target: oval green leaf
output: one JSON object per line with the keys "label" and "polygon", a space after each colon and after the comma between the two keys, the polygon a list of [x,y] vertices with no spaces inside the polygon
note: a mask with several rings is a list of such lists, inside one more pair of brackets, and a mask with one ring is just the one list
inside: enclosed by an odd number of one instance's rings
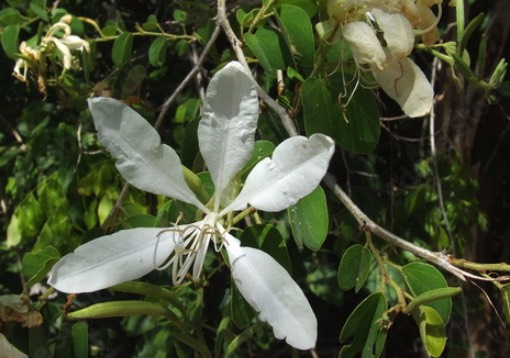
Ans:
{"label": "oval green leaf", "polygon": [[149,61],[152,66],[157,67],[163,66],[166,62],[167,51],[168,47],[168,41],[162,37],[157,37],[151,44],[149,50]]}
{"label": "oval green leaf", "polygon": [[447,338],[444,324],[439,313],[431,307],[423,306],[420,309],[420,314],[418,320],[420,335],[425,348],[429,356],[434,357],[440,357],[444,350]]}
{"label": "oval green leaf", "polygon": [[260,249],[270,255],[291,274],[291,263],[285,241],[279,231],[274,226],[266,224],[259,224],[251,226],[244,231],[240,238],[240,239],[244,246],[248,246]]}
{"label": "oval green leaf", "polygon": [[342,290],[348,290],[355,288],[357,293],[362,288],[368,276],[369,270],[370,269],[371,255],[370,251],[366,247],[356,244],[348,248],[345,252],[342,258],[339,266],[337,279],[339,285]]}
{"label": "oval green leaf", "polygon": [[326,198],[322,188],[319,185],[313,192],[298,201],[298,202],[287,209],[291,230],[295,241],[300,250],[303,246],[316,251],[320,249],[327,236],[329,228],[329,218]]}
{"label": "oval green leaf", "polygon": [[231,291],[231,304],[230,306],[232,315],[232,319],[235,325],[240,329],[246,328],[249,324],[256,316],[256,312],[243,297],[237,288],[232,278]]}
{"label": "oval green leaf", "polygon": [[74,356],[76,358],[88,358],[89,345],[88,342],[88,325],[84,322],[78,322],[73,324],[71,328],[72,339]]}
{"label": "oval green leaf", "polygon": [[257,58],[265,71],[272,75],[279,69],[285,69],[290,65],[291,61],[290,52],[282,35],[278,32],[272,29],[268,29],[261,26],[254,34],[249,33],[245,35],[244,39],[247,45]]}
{"label": "oval green leaf", "polygon": [[387,334],[387,330],[381,328],[380,322],[387,308],[387,302],[386,298],[382,293],[378,292],[370,295],[358,305],[348,318],[341,332],[340,341],[344,343],[351,339],[350,344],[343,346],[339,355],[340,358],[350,358],[355,357],[362,352],[362,357],[376,357],[380,356],[383,350]]}
{"label": "oval green leaf", "polygon": [[[425,263],[419,262],[414,262],[407,265],[402,268],[402,274],[406,283],[415,298],[428,291],[448,287],[446,280],[443,276],[435,267]],[[433,308],[437,311],[444,323],[447,323],[449,319],[452,307],[452,302],[451,298],[446,298],[427,303],[426,306]]]}
{"label": "oval green leaf", "polygon": [[334,88],[323,79],[315,78],[309,78],[303,82],[302,89],[304,119],[305,129],[308,136],[314,133],[323,133],[329,135],[341,146],[347,150],[358,153],[369,153],[374,149],[378,141],[380,130],[378,113],[374,98],[369,92],[362,88],[357,89],[347,107],[343,108],[339,100],[341,96],[338,86]]}
{"label": "oval green leaf", "polygon": [[278,4],[282,5],[287,4],[294,5],[292,6],[298,7],[306,12],[307,16],[311,17],[310,18],[314,17],[317,13],[318,9],[317,2],[312,0],[278,0]]}
{"label": "oval green leaf", "polygon": [[18,52],[19,42],[19,35],[20,29],[19,25],[9,25],[4,28],[3,33],[1,37],[1,41],[2,47],[6,55],[10,58],[14,58],[14,54]]}
{"label": "oval green leaf", "polygon": [[131,59],[133,46],[133,37],[132,33],[128,32],[124,32],[116,38],[113,45],[112,54],[112,59],[115,66],[120,66],[127,62]]}
{"label": "oval green leaf", "polygon": [[25,287],[29,287],[43,279],[51,269],[53,265],[57,262],[60,257],[59,252],[55,248],[51,246],[44,247],[44,249],[28,253],[23,256],[22,263],[22,274],[29,279],[25,284]]}
{"label": "oval green leaf", "polygon": [[48,15],[45,9],[41,6],[35,2],[31,2],[29,6],[29,8],[35,15],[39,17],[43,20],[47,22],[49,21]]}
{"label": "oval green leaf", "polygon": [[264,158],[271,156],[275,148],[275,146],[273,143],[266,140],[260,140],[255,142],[255,147],[252,156],[241,171],[241,175],[244,179],[248,175],[256,164]]}
{"label": "oval green leaf", "polygon": [[302,9],[296,6],[290,5],[282,5],[278,18],[285,38],[297,63],[307,67],[313,67],[314,62],[315,48],[313,28],[307,13]]}
{"label": "oval green leaf", "polygon": [[7,8],[0,10],[0,26],[5,26],[16,24],[20,24],[22,17],[19,11],[13,8],[7,7]]}
{"label": "oval green leaf", "polygon": [[106,37],[113,36],[115,36],[116,35],[118,30],[119,30],[118,26],[116,25],[111,24],[106,26],[101,29],[101,34]]}

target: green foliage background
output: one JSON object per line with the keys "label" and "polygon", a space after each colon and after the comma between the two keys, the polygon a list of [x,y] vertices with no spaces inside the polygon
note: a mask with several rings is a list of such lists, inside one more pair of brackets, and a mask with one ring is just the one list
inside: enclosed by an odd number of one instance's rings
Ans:
{"label": "green foliage background", "polygon": [[[29,357],[82,357],[297,356],[301,354],[274,338],[269,327],[256,319],[256,315],[230,283],[230,273],[212,251],[206,262],[204,281],[172,288],[168,272],[152,273],[141,281],[90,294],[67,297],[48,288],[44,278],[58,258],[104,233],[139,226],[170,226],[181,212],[191,216],[184,204],[130,189],[119,206],[115,206],[124,185],[109,154],[99,145],[85,100],[93,95],[113,96],[130,104],[154,124],[164,104],[196,62],[213,33],[217,6],[212,1],[80,1],[8,0],[0,5],[0,94],[0,296],[23,293],[31,316],[42,315],[40,324],[31,325],[26,317],[0,299],[0,332]],[[393,120],[401,111],[381,92],[359,87],[345,109],[337,99],[343,93],[351,93],[354,87],[341,79],[354,76],[355,68],[348,52],[322,45],[312,26],[324,18],[324,1],[234,1],[227,3],[231,24],[244,43],[243,51],[261,87],[289,111],[300,134],[327,133],[339,147],[329,170],[358,206],[373,220],[408,241],[432,251],[445,251],[459,258],[486,263],[509,262],[508,183],[508,83],[498,62],[507,54],[508,44],[491,30],[503,5],[475,0],[465,3],[465,12],[444,5],[440,27],[445,44],[455,40],[453,51],[448,46],[417,49],[415,59],[429,76],[438,57],[444,66],[434,75],[437,98],[435,109],[437,154],[430,151],[429,118]],[[276,256],[306,292],[319,321],[318,355],[350,357],[368,349],[370,356],[415,356],[420,354],[453,356],[471,351],[495,352],[490,339],[484,339],[473,327],[481,326],[507,342],[509,295],[504,282],[479,287],[469,286],[364,231],[329,188],[322,187],[282,214],[262,215],[260,225],[245,224],[241,239]],[[199,155],[196,134],[202,96],[212,73],[236,56],[224,34],[213,42],[198,76],[175,97],[159,130],[164,142],[178,150],[184,165],[198,174],[205,169]],[[24,84],[12,75],[20,41],[35,42],[66,13],[72,15],[72,33],[90,41],[91,53],[77,52],[71,69],[64,71],[60,54],[49,51],[39,78],[32,73]],[[277,115],[265,106],[259,120],[257,151],[261,157],[268,155],[287,135]],[[106,318],[96,319],[98,304],[113,304]],[[479,273],[508,272],[508,265],[482,267]],[[451,31],[448,24],[465,20],[465,31]],[[277,90],[277,70],[285,71],[284,89]]]}

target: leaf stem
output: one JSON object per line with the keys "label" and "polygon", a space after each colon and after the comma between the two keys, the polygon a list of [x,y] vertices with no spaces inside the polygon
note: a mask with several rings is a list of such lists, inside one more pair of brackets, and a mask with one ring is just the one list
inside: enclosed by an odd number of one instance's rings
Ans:
{"label": "leaf stem", "polygon": [[366,243],[369,249],[372,253],[373,254],[379,268],[380,273],[381,277],[380,290],[384,295],[386,292],[386,282],[387,284],[389,278],[384,262],[379,254],[378,250],[375,247],[372,242],[371,237],[371,232],[369,231],[365,231]]}

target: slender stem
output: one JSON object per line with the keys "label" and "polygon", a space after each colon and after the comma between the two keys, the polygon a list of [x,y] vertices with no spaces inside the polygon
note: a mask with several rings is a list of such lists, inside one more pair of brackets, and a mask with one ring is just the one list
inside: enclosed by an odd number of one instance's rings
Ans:
{"label": "slender stem", "polygon": [[258,84],[258,83],[253,76],[247,63],[241,46],[242,42],[236,36],[227,18],[226,11],[225,0],[218,0],[217,5],[217,20],[225,33],[235,53],[238,60],[246,70],[248,74],[255,83],[259,97],[263,100],[270,109],[277,113],[281,120],[283,125],[290,136],[295,136],[299,134],[292,120],[285,109],[282,107],[267,94]]}
{"label": "slender stem", "polygon": [[[438,202],[441,214],[443,218],[451,247],[452,252],[454,256],[457,256],[457,252],[455,240],[450,222],[445,207],[442,187],[437,160],[435,136],[435,106],[432,106],[429,118],[429,133],[430,149],[432,165],[432,174],[438,197]],[[433,61],[431,81],[432,88],[433,87],[436,79],[437,69],[439,60],[436,56]]]}
{"label": "slender stem", "polygon": [[491,272],[489,271],[496,272],[494,271],[501,272],[510,272],[510,265],[504,262],[500,263],[478,263],[469,261],[464,259],[450,258],[449,261],[454,265],[460,268],[472,270],[480,272]]}
{"label": "slender stem", "polygon": [[369,231],[365,231],[366,240],[368,248],[372,253],[378,265],[381,276],[381,286],[380,291],[383,293],[387,292],[386,291],[386,283],[388,280],[389,276],[385,267],[384,262],[380,255],[378,251],[373,244],[371,238],[371,232]]}
{"label": "slender stem", "polygon": [[276,1],[277,0],[269,0],[266,4],[266,5],[261,8],[258,12],[251,24],[248,30],[248,33],[251,33],[256,25],[264,16],[268,10],[269,9],[273,6]]}
{"label": "slender stem", "polygon": [[362,228],[370,231],[378,237],[393,245],[398,247],[432,263],[437,266],[442,268],[464,281],[468,278],[486,281],[490,281],[495,280],[478,276],[463,270],[455,266],[450,262],[451,258],[450,256],[440,252],[434,252],[411,243],[379,226],[366,215],[350,198],[340,187],[333,176],[328,173],[324,179],[325,184],[330,188],[334,194],[344,205],[347,209],[355,218]]}
{"label": "slender stem", "polygon": [[171,95],[165,102],[161,108],[161,111],[154,126],[157,131],[160,127],[169,109],[177,97],[182,91],[201,69],[202,65],[207,57],[212,47],[219,35],[221,31],[221,27],[217,25],[214,30],[200,57],[199,57],[191,71],[188,74],[181,82]]}
{"label": "slender stem", "polygon": [[232,226],[235,226],[239,221],[243,220],[246,216],[250,215],[255,212],[256,212],[256,209],[252,207],[250,207],[248,208],[234,217],[232,221]]}

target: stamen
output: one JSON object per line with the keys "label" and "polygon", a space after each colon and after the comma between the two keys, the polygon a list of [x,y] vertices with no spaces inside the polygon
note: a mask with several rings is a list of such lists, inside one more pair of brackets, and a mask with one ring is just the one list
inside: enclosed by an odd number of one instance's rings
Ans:
{"label": "stamen", "polygon": [[[160,237],[163,233],[168,232],[179,232],[179,239],[182,236],[184,231],[179,228],[178,225],[179,221],[184,217],[182,210],[179,214],[175,223],[173,223],[173,228],[169,229],[164,229],[157,234],[157,238],[153,254],[153,265],[156,270],[162,270],[168,267],[170,263],[171,262],[165,263],[167,264],[163,263],[163,265],[158,267],[156,260],[157,249],[158,249]],[[180,246],[180,242],[176,242],[176,238],[174,236],[173,240],[176,247]],[[172,252],[168,255],[171,256]]]}
{"label": "stamen", "polygon": [[[205,217],[203,221],[178,227],[176,222],[172,228],[164,229],[158,233],[153,256],[154,267],[159,270],[162,270],[172,266],[172,280],[174,285],[178,285],[182,283],[192,267],[192,280],[197,281],[201,273],[210,241],[212,240],[216,251],[220,251],[223,247],[225,240],[224,238],[226,231],[218,221],[219,215],[212,213]],[[171,237],[174,241],[174,248],[168,259],[161,265],[157,266],[157,250],[159,246],[160,236],[166,232],[172,232],[176,234]]]}
{"label": "stamen", "polygon": [[[183,231],[181,230],[176,226],[176,227],[169,229],[165,229],[161,231],[157,234],[157,237],[153,253],[153,265],[154,269],[158,270],[162,270],[166,268],[169,264],[164,262],[162,265],[158,265],[157,262],[157,252],[161,235],[166,232],[178,232],[179,236],[177,238],[173,236],[174,245],[179,246],[180,242],[177,242],[176,239],[181,237],[182,234],[179,232]],[[172,254],[171,252],[168,256],[170,257]]]}

